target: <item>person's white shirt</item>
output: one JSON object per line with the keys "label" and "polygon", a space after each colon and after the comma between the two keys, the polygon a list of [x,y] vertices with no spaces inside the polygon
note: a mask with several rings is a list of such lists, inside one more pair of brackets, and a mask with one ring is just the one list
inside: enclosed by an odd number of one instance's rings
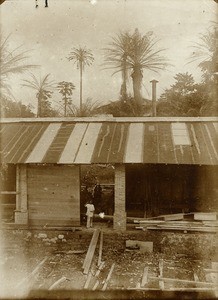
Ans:
{"label": "person's white shirt", "polygon": [[93,217],[95,208],[93,204],[89,203],[84,206],[88,209],[87,210],[86,215],[90,217]]}

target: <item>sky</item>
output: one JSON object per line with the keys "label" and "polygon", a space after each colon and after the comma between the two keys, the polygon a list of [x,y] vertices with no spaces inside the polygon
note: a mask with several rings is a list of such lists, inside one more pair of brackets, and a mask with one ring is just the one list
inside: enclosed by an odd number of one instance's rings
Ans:
{"label": "sky", "polygon": [[[75,104],[79,105],[79,72],[74,64],[66,59],[73,47],[84,46],[92,51],[95,60],[92,66],[85,68],[83,83],[83,99],[90,98],[95,102],[102,104],[119,99],[121,80],[121,74],[112,75],[112,70],[105,70],[102,65],[104,61],[104,48],[111,42],[111,38],[123,31],[133,32],[136,27],[142,35],[152,30],[155,38],[159,40],[157,47],[166,49],[164,54],[173,66],[166,71],[162,71],[158,74],[145,70],[143,72],[143,82],[142,93],[145,98],[151,99],[151,85],[150,80],[158,79],[157,92],[158,96],[174,82],[174,76],[178,73],[190,72],[198,83],[202,77],[197,64],[186,64],[193,50],[192,46],[199,41],[199,34],[206,31],[216,19],[217,13],[217,4],[212,0],[48,0],[49,8],[44,8],[44,0],[38,0],[38,8],[35,8],[36,0],[7,0],[0,6],[2,35],[6,38],[10,33],[10,49],[20,46],[19,50],[30,50],[28,63],[41,66],[30,71],[38,78],[50,73],[50,78],[56,82],[65,81],[71,81],[76,87],[72,99]],[[28,72],[10,79],[13,94],[16,100],[20,100],[25,104],[31,103],[36,108],[36,100],[34,91],[22,86],[22,80],[30,78]],[[53,98],[55,104],[61,99],[61,95],[55,92]],[[132,92],[131,80],[128,84],[129,92]]]}

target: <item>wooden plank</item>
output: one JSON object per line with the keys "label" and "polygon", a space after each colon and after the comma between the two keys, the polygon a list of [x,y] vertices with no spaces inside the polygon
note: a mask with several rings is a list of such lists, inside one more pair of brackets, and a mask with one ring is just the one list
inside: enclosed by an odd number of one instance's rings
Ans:
{"label": "wooden plank", "polygon": [[204,271],[210,273],[218,273],[218,270],[214,269],[209,269],[205,268]]}
{"label": "wooden plank", "polygon": [[97,280],[92,289],[92,290],[96,290],[96,289],[98,286],[100,282],[98,281],[100,280]]}
{"label": "wooden plank", "polygon": [[139,123],[144,122],[155,122],[153,123],[160,122],[188,122],[186,123],[192,122],[196,123],[201,122],[213,122],[215,128],[218,128],[217,124],[218,120],[218,118],[216,117],[167,117],[131,117],[123,117],[101,116],[98,116],[94,117],[53,117],[49,118],[45,117],[39,118],[1,118],[0,121],[1,124],[18,123],[18,124],[23,123],[21,124],[30,123],[38,123],[43,122],[47,123],[56,122],[77,122],[81,123],[85,122],[116,122],[120,123],[125,122]]}
{"label": "wooden plank", "polygon": [[108,283],[110,279],[115,266],[115,263],[113,263],[107,277],[104,284],[102,288],[102,291],[105,291],[107,287]]}
{"label": "wooden plank", "polygon": [[36,223],[36,220],[50,220],[57,220],[56,225],[58,225],[58,220],[65,219],[68,225],[75,225],[74,221],[79,223],[80,217],[80,206],[79,202],[80,196],[80,191],[78,179],[79,173],[78,167],[60,166],[49,166],[51,167],[41,166],[36,167],[32,166],[28,166],[28,190],[29,212],[29,219],[31,223]]}
{"label": "wooden plank", "polygon": [[140,250],[140,252],[148,253],[152,253],[153,251],[153,242],[144,241],[132,240],[126,240],[126,248],[130,248],[130,250],[138,250],[136,249]]}
{"label": "wooden plank", "polygon": [[[188,231],[194,231],[203,232],[216,233],[218,229],[210,227],[207,228],[203,227],[187,228],[182,227],[182,228],[170,226],[164,227],[154,227],[150,226],[146,228],[149,230],[167,230]],[[142,227],[137,227],[137,229],[145,229]]]}
{"label": "wooden plank", "polygon": [[0,194],[3,195],[15,195],[19,193],[15,191],[14,191],[1,191]]}
{"label": "wooden plank", "polygon": [[105,262],[101,262],[101,263],[95,275],[95,277],[98,277],[101,271],[104,267],[105,266]]}
{"label": "wooden plank", "polygon": [[100,242],[99,251],[98,262],[97,266],[98,264],[98,268],[100,266],[102,257],[103,243],[103,231],[101,231],[100,236]]}
{"label": "wooden plank", "polygon": [[166,222],[167,221],[180,220],[183,220],[184,216],[184,214],[182,213],[178,214],[174,214],[166,215],[162,215],[162,216]]}
{"label": "wooden plank", "polygon": [[98,229],[96,229],[93,234],[92,239],[90,243],[88,251],[83,264],[84,271],[83,272],[84,274],[88,274],[90,266],[91,266],[92,261],[96,247],[98,239],[100,232],[100,230]]}
{"label": "wooden plank", "polygon": [[159,283],[159,288],[162,290],[164,290],[164,281],[162,280],[163,274],[163,262],[164,264],[163,259],[160,259],[159,262],[159,280],[160,278]]}
{"label": "wooden plank", "polygon": [[200,213],[194,213],[194,220],[210,221],[216,221],[217,219],[217,213],[215,212],[206,212],[208,213],[202,212],[198,212]]}
{"label": "wooden plank", "polygon": [[67,278],[63,276],[64,277],[62,277],[53,284],[50,286],[48,290],[52,290],[57,286],[65,281],[66,281]]}
{"label": "wooden plank", "polygon": [[86,283],[85,281],[84,289],[88,289],[88,287],[90,283],[92,276],[92,274],[93,273],[89,272],[87,278]]}
{"label": "wooden plank", "polygon": [[146,267],[145,266],[143,273],[141,284],[141,287],[145,287],[144,286],[148,281],[148,269],[150,268]]}
{"label": "wooden plank", "polygon": [[[201,285],[210,286],[218,286],[218,285],[215,284],[210,282],[202,282],[198,281],[184,280],[180,279],[168,278],[162,277],[161,280],[165,282],[173,282],[184,283]],[[159,282],[160,278],[160,277],[149,276],[149,279],[154,280],[158,280]]]}
{"label": "wooden plank", "polygon": [[218,221],[202,221],[203,225],[210,227],[217,227],[218,225]]}
{"label": "wooden plank", "polygon": [[218,270],[218,262],[212,262],[211,265],[213,270]]}
{"label": "wooden plank", "polygon": [[[211,291],[211,292],[215,291],[215,288],[209,287],[211,288],[192,287],[194,288],[170,288],[164,289],[164,292],[169,292],[167,291],[172,292],[180,291],[189,292],[197,292],[195,291],[207,292]],[[150,291],[159,291],[159,289],[155,288],[145,288],[137,287],[135,288],[127,288],[127,290],[133,290]]]}
{"label": "wooden plank", "polygon": [[16,285],[16,288],[20,287],[22,285],[27,281],[38,272],[39,268],[45,263],[48,258],[49,257],[45,257],[34,269],[29,275],[22,280]]}
{"label": "wooden plank", "polygon": [[194,276],[194,280],[195,282],[199,282],[200,281],[198,276],[195,272],[193,275]]}

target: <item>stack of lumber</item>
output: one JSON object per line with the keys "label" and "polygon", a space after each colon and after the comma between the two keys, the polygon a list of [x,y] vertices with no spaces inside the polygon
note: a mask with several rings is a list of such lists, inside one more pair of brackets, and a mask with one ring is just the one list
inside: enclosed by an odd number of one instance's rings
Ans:
{"label": "stack of lumber", "polygon": [[209,232],[214,233],[218,232],[218,228],[217,213],[189,213],[187,214],[182,214],[162,215],[154,218],[139,220],[134,220],[135,223],[139,224],[139,226],[136,226],[136,229],[149,230],[163,230],[186,231]]}

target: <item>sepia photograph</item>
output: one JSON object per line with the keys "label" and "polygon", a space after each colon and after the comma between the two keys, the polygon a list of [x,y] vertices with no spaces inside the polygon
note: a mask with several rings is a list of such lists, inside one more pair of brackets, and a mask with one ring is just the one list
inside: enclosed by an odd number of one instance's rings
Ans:
{"label": "sepia photograph", "polygon": [[218,299],[218,20],[218,0],[0,0],[0,230],[0,299],[58,299],[89,300],[114,299],[118,300],[157,299]]}

